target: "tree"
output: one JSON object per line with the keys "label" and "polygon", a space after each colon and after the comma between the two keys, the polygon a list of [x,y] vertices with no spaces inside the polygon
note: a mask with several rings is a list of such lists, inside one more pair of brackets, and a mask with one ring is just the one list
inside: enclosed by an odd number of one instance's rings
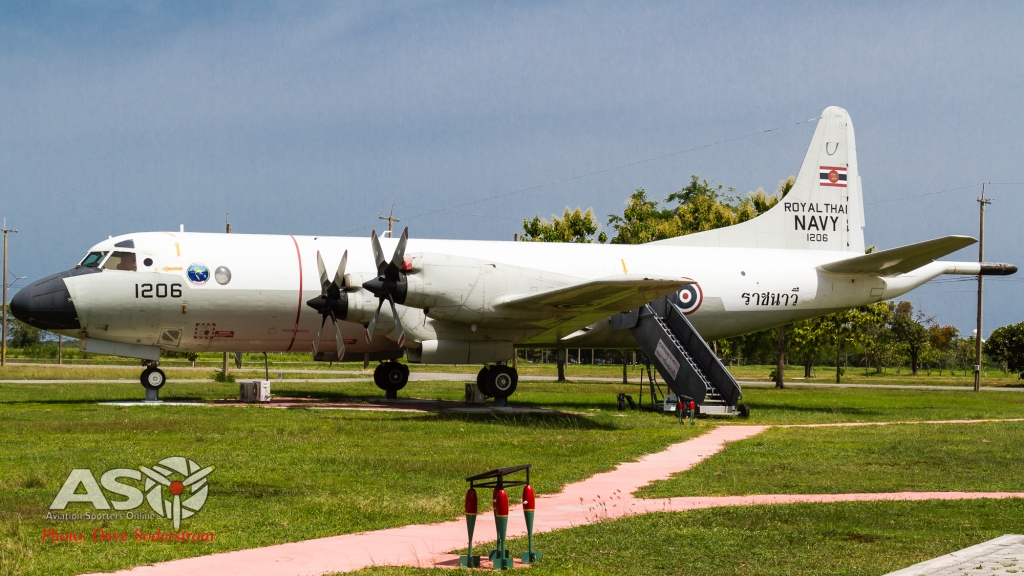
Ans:
{"label": "tree", "polygon": [[785,354],[786,345],[785,340],[785,326],[779,326],[778,329],[776,368],[775,389],[784,389]]}
{"label": "tree", "polygon": [[906,301],[901,301],[895,306],[890,324],[891,329],[897,341],[905,346],[909,354],[911,365],[912,375],[917,376],[919,372],[921,349],[928,343],[930,335],[929,327],[935,324],[934,319],[925,315],[919,311],[915,314],[912,303]]}
{"label": "tree", "polygon": [[879,302],[860,307],[854,337],[864,354],[865,373],[873,362],[877,373],[881,373],[890,355],[888,351],[894,346],[894,340],[889,325],[893,313],[894,305],[890,302]]}
{"label": "tree", "polygon": [[850,309],[820,317],[822,330],[830,344],[834,346],[836,353],[836,384],[840,383],[842,374],[841,351],[848,337],[852,334],[859,320],[859,315],[864,313],[858,309]]}
{"label": "tree", "polygon": [[43,331],[38,328],[29,325],[14,318],[8,313],[8,346],[15,348],[28,348],[39,345],[42,340]]}
{"label": "tree", "polygon": [[955,341],[959,336],[959,331],[956,327],[949,325],[939,326],[937,323],[929,327],[929,346],[934,353],[934,357],[939,369],[940,377],[943,369],[949,361],[952,355],[955,351]]}
{"label": "tree", "polygon": [[[567,206],[561,219],[553,215],[550,223],[537,215],[531,220],[524,220],[523,225],[524,232],[521,239],[525,241],[584,243],[591,243],[595,240],[591,237],[600,229],[592,208],[588,208],[584,213],[578,206],[573,212]],[[607,240],[607,234],[602,230],[598,235],[597,241],[604,244]]]}
{"label": "tree", "polygon": [[955,363],[959,365],[964,371],[965,377],[970,369],[975,363],[976,359],[976,348],[974,335],[966,338],[961,337],[957,339],[955,347]]}
{"label": "tree", "polygon": [[609,215],[608,224],[616,231],[616,235],[610,242],[618,244],[639,244],[729,226],[752,219],[775,206],[792,188],[796,178],[790,177],[781,181],[774,195],[769,195],[762,189],[748,193],[744,199],[734,194],[735,189],[716,186],[694,174],[689,184],[666,198],[666,202],[676,202],[676,207],[660,207],[657,201],[649,198],[643,188],[638,189],[630,196],[622,216]]}
{"label": "tree", "polygon": [[983,342],[983,351],[996,361],[1005,365],[1008,370],[1019,373],[1020,379],[1024,379],[1024,322],[1000,327],[993,331],[987,341]]}
{"label": "tree", "polygon": [[810,378],[813,364],[820,356],[826,340],[826,335],[823,330],[823,324],[820,318],[813,318],[800,321],[790,324],[787,330],[791,353],[799,359],[804,367],[804,378]]}
{"label": "tree", "polygon": [[659,209],[657,201],[648,199],[644,188],[638,188],[629,198],[622,216],[609,215],[608,223],[616,232],[616,236],[610,242],[614,244],[640,244],[682,235],[671,211],[667,209]]}

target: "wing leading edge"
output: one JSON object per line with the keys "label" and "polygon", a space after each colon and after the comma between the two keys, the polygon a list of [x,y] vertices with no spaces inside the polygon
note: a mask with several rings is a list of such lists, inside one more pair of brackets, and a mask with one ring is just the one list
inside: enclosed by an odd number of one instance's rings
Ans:
{"label": "wing leading edge", "polygon": [[931,263],[936,259],[971,245],[977,242],[973,237],[954,235],[872,253],[841,260],[818,266],[821,271],[843,274],[876,274],[880,276],[895,276],[909,272]]}
{"label": "wing leading edge", "polygon": [[694,281],[668,277],[647,277],[639,275],[618,275],[584,282],[527,295],[510,295],[502,301],[494,303],[496,308],[510,310],[535,310],[539,308],[548,310],[549,319],[539,323],[547,329],[533,338],[539,341],[545,340],[553,336],[559,339],[619,312],[628,311],[670,294]]}

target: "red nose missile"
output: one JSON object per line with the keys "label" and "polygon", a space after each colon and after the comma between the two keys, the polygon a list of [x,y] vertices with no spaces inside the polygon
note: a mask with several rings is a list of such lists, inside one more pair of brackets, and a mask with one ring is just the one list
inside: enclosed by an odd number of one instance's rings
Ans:
{"label": "red nose missile", "polygon": [[466,493],[465,504],[465,511],[466,515],[476,515],[478,512],[478,501],[476,492],[474,488],[470,488]]}
{"label": "red nose missile", "polygon": [[524,486],[522,502],[524,511],[535,511],[535,496],[534,491],[531,485]]}
{"label": "red nose missile", "polygon": [[492,506],[496,517],[507,517],[509,512],[509,505],[508,496],[505,490],[495,488],[492,498]]}

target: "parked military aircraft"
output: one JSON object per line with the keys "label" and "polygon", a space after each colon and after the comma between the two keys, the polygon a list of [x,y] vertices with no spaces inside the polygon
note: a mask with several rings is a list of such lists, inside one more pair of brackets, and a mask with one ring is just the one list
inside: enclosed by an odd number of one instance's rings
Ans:
{"label": "parked military aircraft", "polygon": [[630,330],[615,329],[609,318],[668,295],[706,341],[733,336],[899,296],[943,274],[1004,274],[1016,272],[1014,265],[935,261],[976,241],[971,237],[949,236],[865,255],[863,202],[852,122],[844,109],[831,106],[822,113],[792,191],[764,215],[734,226],[641,245],[616,245],[410,239],[407,230],[398,238],[188,233],[183,231],[132,233],[96,243],[76,266],[20,289],[10,305],[16,318],[43,329],[81,339],[85,351],[142,359],[145,369],[140,379],[145,387],[159,390],[166,378],[158,366],[161,350],[253,352],[312,350],[317,360],[379,361],[374,382],[391,393],[406,385],[409,369],[395,360],[405,355],[411,363],[485,365],[477,379],[484,392],[505,398],[516,389],[517,375],[510,363],[516,347],[637,348]]}

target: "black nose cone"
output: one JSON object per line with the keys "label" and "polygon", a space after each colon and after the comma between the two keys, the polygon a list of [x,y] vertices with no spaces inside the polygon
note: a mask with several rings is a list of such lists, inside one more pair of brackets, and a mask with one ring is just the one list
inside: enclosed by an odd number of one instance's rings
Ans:
{"label": "black nose cone", "polygon": [[38,328],[46,330],[77,330],[81,328],[76,309],[66,285],[62,274],[56,274],[37,281],[21,289],[15,294],[10,303],[10,310],[17,319]]}

